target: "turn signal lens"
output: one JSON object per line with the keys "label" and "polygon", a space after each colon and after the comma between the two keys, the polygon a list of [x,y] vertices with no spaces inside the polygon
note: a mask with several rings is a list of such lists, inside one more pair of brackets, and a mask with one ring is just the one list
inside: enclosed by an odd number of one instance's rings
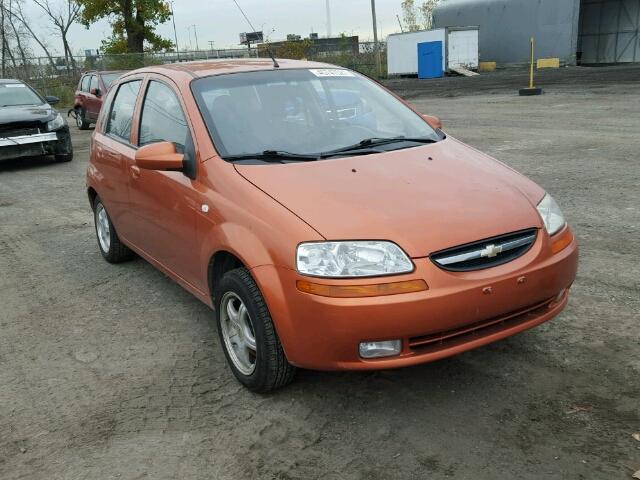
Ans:
{"label": "turn signal lens", "polygon": [[319,284],[301,280],[296,281],[297,289],[306,293],[327,297],[344,298],[352,298],[367,297],[391,295],[429,290],[425,280],[414,280],[398,282],[366,285],[333,285]]}
{"label": "turn signal lens", "polygon": [[553,253],[555,254],[559,252],[571,244],[574,238],[572,233],[570,229],[566,227],[565,231],[555,237],[551,237],[552,242],[551,247]]}

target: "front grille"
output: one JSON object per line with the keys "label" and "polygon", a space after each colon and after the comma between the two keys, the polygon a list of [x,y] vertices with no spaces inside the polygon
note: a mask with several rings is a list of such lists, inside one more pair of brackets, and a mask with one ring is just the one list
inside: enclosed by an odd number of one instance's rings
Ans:
{"label": "front grille", "polygon": [[0,137],[4,138],[36,134],[45,131],[44,124],[41,122],[17,122],[1,125],[0,126]]}
{"label": "front grille", "polygon": [[494,237],[439,251],[430,255],[431,260],[440,268],[450,271],[470,271],[488,268],[500,265],[516,259],[528,251],[535,242],[538,230],[534,228]]}
{"label": "front grille", "polygon": [[457,345],[464,344],[477,338],[481,338],[506,329],[511,328],[536,318],[547,312],[554,299],[555,298],[551,298],[544,301],[528,307],[503,315],[478,322],[455,329],[434,334],[420,336],[409,338],[409,348],[416,353],[431,353],[453,347]]}

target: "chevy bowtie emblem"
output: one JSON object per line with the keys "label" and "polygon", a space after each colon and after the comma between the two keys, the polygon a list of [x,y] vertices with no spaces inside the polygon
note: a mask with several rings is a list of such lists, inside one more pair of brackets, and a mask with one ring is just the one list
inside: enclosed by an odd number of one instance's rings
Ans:
{"label": "chevy bowtie emblem", "polygon": [[500,253],[502,252],[502,246],[498,245],[498,246],[491,244],[492,245],[487,245],[484,249],[480,251],[481,257],[485,257],[492,258],[496,256]]}

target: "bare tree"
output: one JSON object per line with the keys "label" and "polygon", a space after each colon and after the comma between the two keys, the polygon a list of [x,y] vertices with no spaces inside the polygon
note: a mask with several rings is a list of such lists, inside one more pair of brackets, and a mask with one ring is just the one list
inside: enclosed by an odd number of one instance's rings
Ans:
{"label": "bare tree", "polygon": [[442,0],[425,0],[419,7],[422,17],[423,21],[423,25],[425,29],[429,30],[433,28],[433,13],[436,7],[440,2]]}
{"label": "bare tree", "polygon": [[[405,24],[408,31],[416,31],[422,28],[427,29],[433,29],[433,13],[437,5],[446,0],[423,0],[418,7],[415,0],[402,0],[401,7]],[[419,19],[421,16],[421,22]]]}
{"label": "bare tree", "polygon": [[34,31],[31,26],[31,23],[22,10],[22,4],[20,0],[14,0],[14,2],[12,10],[6,12],[10,18],[12,22],[17,22],[22,26],[34,41],[38,44],[45,54],[52,68],[56,68],[55,62],[46,44]]}
{"label": "bare tree", "polygon": [[[29,74],[28,68],[29,64],[27,59],[27,55],[25,37],[24,31],[19,27],[23,26],[16,22],[11,21],[10,15],[7,15],[13,36],[18,52],[20,55],[21,62],[24,72],[26,78]],[[13,0],[9,0],[8,11],[10,13],[13,9]]]}
{"label": "bare tree", "polygon": [[6,46],[6,31],[5,27],[6,13],[5,9],[4,0],[0,0],[0,34],[1,38],[0,40],[2,53],[1,54],[1,74],[3,79],[6,75],[6,71],[5,54],[7,49]]}
{"label": "bare tree", "polygon": [[61,0],[62,6],[51,4],[49,0],[33,0],[33,2],[41,8],[45,14],[49,17],[61,38],[63,45],[67,69],[69,72],[69,63],[75,71],[77,66],[70,46],[67,37],[68,31],[72,24],[79,18],[82,8],[82,6],[74,0]]}
{"label": "bare tree", "polygon": [[416,8],[414,0],[403,0],[401,4],[405,25],[408,31],[416,31],[420,29],[417,19],[417,15]]}

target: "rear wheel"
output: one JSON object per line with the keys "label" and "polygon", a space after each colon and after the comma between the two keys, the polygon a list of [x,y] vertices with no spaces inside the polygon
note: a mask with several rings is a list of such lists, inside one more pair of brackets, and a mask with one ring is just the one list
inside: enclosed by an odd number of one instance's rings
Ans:
{"label": "rear wheel", "polygon": [[246,268],[239,268],[225,273],[215,290],[215,305],[219,336],[228,362],[236,378],[247,388],[256,392],[266,392],[286,385],[293,380],[296,368],[288,362],[274,327],[270,314],[259,289]]}
{"label": "rear wheel", "polygon": [[110,263],[119,263],[133,258],[133,252],[125,245],[121,242],[106,210],[100,198],[96,197],[94,204],[94,217],[96,234],[100,251],[103,257]]}
{"label": "rear wheel", "polygon": [[81,130],[85,130],[89,129],[91,123],[86,120],[85,110],[83,108],[79,108],[77,109],[76,110],[76,123],[77,127]]}

